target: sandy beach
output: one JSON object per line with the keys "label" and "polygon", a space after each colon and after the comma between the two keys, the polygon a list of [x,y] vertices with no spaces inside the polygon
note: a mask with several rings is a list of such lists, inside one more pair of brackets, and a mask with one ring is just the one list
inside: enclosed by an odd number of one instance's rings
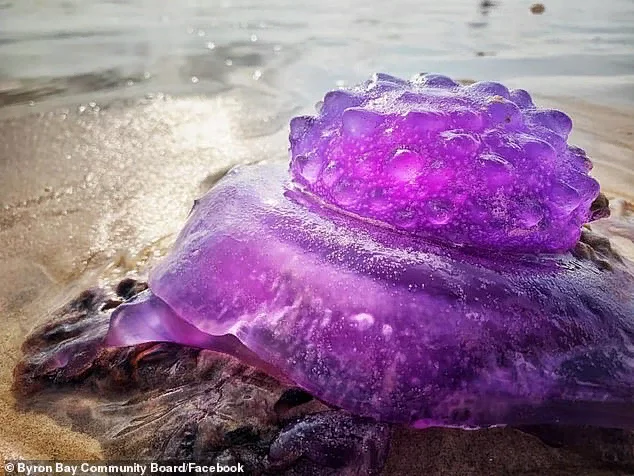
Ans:
{"label": "sandy beach", "polygon": [[[11,186],[2,189],[3,203],[11,203],[3,212],[3,226],[0,234],[2,259],[0,304],[4,317],[1,338],[5,357],[0,367],[0,450],[4,458],[17,457],[95,458],[100,456],[100,447],[94,440],[63,427],[43,415],[16,412],[11,392],[12,370],[18,356],[20,344],[32,327],[46,319],[50,312],[82,289],[123,274],[148,258],[163,252],[186,216],[191,202],[214,176],[233,163],[250,159],[253,150],[261,150],[259,157],[275,157],[283,147],[285,131],[282,127],[275,137],[239,139],[239,127],[227,131],[225,137],[216,137],[217,143],[235,151],[235,141],[243,145],[245,155],[217,160],[211,167],[196,163],[196,159],[213,153],[184,138],[205,134],[204,119],[196,110],[215,110],[217,114],[231,117],[232,110],[241,110],[234,97],[160,99],[135,105],[115,105],[97,113],[69,114],[62,120],[59,113],[24,116],[0,122],[2,137],[11,139],[5,143],[5,154],[0,173]],[[544,98],[550,104],[566,109],[576,121],[575,141],[588,150],[596,165],[594,174],[611,197],[632,200],[634,157],[633,115],[623,110],[584,103]],[[615,243],[621,252],[634,258],[634,243],[617,235]],[[155,130],[161,130],[162,143],[152,137]],[[183,155],[192,159],[185,168],[182,164]],[[141,151],[134,144],[147,144]]]}
{"label": "sandy beach", "polygon": [[[64,74],[67,79],[50,79],[55,59],[42,50],[41,72],[26,57],[26,48],[42,48],[26,18],[34,12],[27,11],[1,34],[29,38],[13,45],[0,42],[0,54],[7,58],[0,67],[0,151],[0,349],[0,458],[94,459],[103,456],[98,442],[41,414],[17,412],[11,391],[12,374],[24,336],[50,316],[50,312],[87,287],[109,282],[146,265],[163,254],[182,225],[193,201],[232,165],[261,160],[287,160],[288,119],[310,108],[326,89],[355,82],[372,70],[389,69],[393,73],[413,72],[416,68],[440,70],[467,79],[504,79],[510,86],[530,88],[539,104],[562,109],[574,119],[572,142],[586,149],[595,164],[593,173],[619,214],[634,202],[634,70],[628,61],[634,57],[624,32],[613,44],[597,43],[613,56],[576,57],[575,38],[613,37],[599,25],[613,17],[598,16],[595,33],[583,30],[595,10],[567,13],[561,1],[546,5],[545,20],[551,26],[563,22],[565,50],[557,41],[548,55],[546,48],[554,37],[545,26],[534,26],[527,6],[503,5],[485,14],[477,2],[452,2],[434,14],[446,27],[436,25],[439,37],[447,42],[440,54],[416,59],[424,50],[407,51],[403,45],[412,45],[416,29],[409,23],[397,39],[386,39],[376,55],[370,33],[385,12],[360,11],[354,22],[359,42],[343,36],[338,23],[332,32],[314,34],[314,57],[307,48],[313,23],[296,26],[303,41],[293,42],[293,15],[281,16],[282,33],[268,19],[266,28],[257,23],[255,13],[244,14],[244,28],[229,29],[224,23],[206,29],[195,25],[193,13],[176,26],[189,40],[196,41],[195,54],[186,53],[157,69],[159,45],[146,54],[146,64],[136,64],[130,41],[120,39],[127,62],[118,66],[110,85],[105,85],[103,71],[111,57]],[[446,457],[435,466],[427,463],[425,475],[443,470],[459,472],[474,461],[450,463],[447,455],[469,455],[469,444],[490,450],[494,457],[531,452],[532,458],[560,458],[532,437],[518,437],[511,429],[484,432],[476,444],[463,435],[447,436],[445,448],[411,444],[409,451],[425,451]],[[610,235],[617,250],[634,260],[634,244],[620,228],[605,222],[597,227]],[[387,464],[390,474],[412,474],[422,468],[404,458],[403,445]],[[152,16],[151,38],[160,37],[160,22],[182,17],[164,3]],[[485,25],[464,27],[464,38],[445,31],[463,10],[470,12],[467,23],[480,22]],[[529,39],[524,43],[501,26],[505,18],[518,18]],[[531,66],[514,67],[515,61],[538,59],[540,49],[548,59],[538,64],[544,74],[529,74]],[[633,11],[616,1],[609,13],[633,17]],[[98,50],[73,46],[78,63]],[[318,21],[325,31],[331,14],[323,11]],[[396,34],[399,24],[388,26],[383,35]],[[584,68],[598,73],[590,79],[580,75]],[[329,59],[328,54],[345,49],[344,57]],[[71,62],[57,58],[63,68],[71,68]],[[171,39],[170,47],[181,45],[181,40]],[[105,19],[104,32],[115,24]],[[171,69],[178,71],[178,79],[170,78]],[[209,51],[220,51],[219,57],[209,57]],[[569,53],[570,63],[558,62]],[[584,20],[575,31],[575,18]]]}

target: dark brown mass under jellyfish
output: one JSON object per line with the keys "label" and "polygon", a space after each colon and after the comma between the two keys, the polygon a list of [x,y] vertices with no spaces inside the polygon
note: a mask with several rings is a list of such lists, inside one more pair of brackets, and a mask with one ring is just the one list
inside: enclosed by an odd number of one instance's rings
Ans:
{"label": "dark brown mass under jellyfish", "polygon": [[[383,467],[394,424],[472,428],[505,425],[585,425],[614,428],[625,442],[634,426],[634,265],[612,251],[609,242],[581,226],[609,214],[597,182],[588,175],[591,164],[582,149],[566,144],[573,123],[563,112],[537,108],[524,90],[509,90],[497,82],[462,86],[443,76],[422,75],[408,81],[381,74],[360,86],[327,94],[316,117],[302,116],[291,121],[291,165],[268,163],[234,169],[197,203],[169,256],[150,272],[149,289],[129,293],[127,302],[107,304],[102,294],[88,294],[62,311],[58,320],[35,332],[24,346],[26,356],[16,370],[16,391],[30,395],[77,388],[76,400],[85,392],[103,391],[100,417],[109,442],[133,440],[137,433],[129,422],[135,412],[148,414],[146,425],[162,425],[154,440],[170,435],[176,448],[162,440],[161,449],[127,446],[133,454],[199,457],[250,459],[254,472],[293,471],[304,463],[320,474],[367,474]],[[201,408],[220,417],[200,434]],[[242,444],[227,438],[225,430],[240,420]],[[105,404],[133,393],[138,403]],[[255,389],[246,403],[244,388]],[[188,438],[186,425],[198,428]]]}

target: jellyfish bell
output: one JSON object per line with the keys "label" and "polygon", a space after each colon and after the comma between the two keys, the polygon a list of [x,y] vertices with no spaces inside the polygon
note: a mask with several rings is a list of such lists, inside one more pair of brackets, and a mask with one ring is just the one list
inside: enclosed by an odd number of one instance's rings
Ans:
{"label": "jellyfish bell", "polygon": [[505,424],[570,423],[634,429],[634,266],[603,247],[595,254],[596,242],[582,237],[582,224],[607,213],[607,203],[599,198],[599,187],[578,158],[586,155],[566,143],[571,121],[562,112],[538,109],[524,90],[509,90],[496,82],[462,86],[440,75],[423,75],[408,81],[378,74],[370,81],[346,91],[327,94],[317,116],[293,119],[290,134],[291,165],[273,162],[237,167],[197,202],[170,253],[150,273],[148,290],[114,310],[105,343],[123,347],[157,340],[222,351],[291,380],[324,401],[359,415],[415,426],[453,426],[473,428]]}

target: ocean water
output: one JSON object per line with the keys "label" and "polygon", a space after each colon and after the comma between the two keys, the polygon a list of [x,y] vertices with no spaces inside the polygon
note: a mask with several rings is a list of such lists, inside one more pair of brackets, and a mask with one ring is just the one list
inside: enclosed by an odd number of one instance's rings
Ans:
{"label": "ocean water", "polygon": [[0,5],[0,105],[32,105],[50,99],[88,94],[92,100],[160,92],[175,94],[211,94],[228,88],[241,87],[272,90],[300,106],[319,97],[327,89],[365,79],[371,72],[380,71],[406,76],[423,71],[441,72],[458,78],[500,80],[549,94],[592,99],[602,103],[634,103],[634,3],[630,0],[546,0],[544,14],[531,14],[529,0],[370,1],[222,0],[209,1],[133,0],[1,0]]}

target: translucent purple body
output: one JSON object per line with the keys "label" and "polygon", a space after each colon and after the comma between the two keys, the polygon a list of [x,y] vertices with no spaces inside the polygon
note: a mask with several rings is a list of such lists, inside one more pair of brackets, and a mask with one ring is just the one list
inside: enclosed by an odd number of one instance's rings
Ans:
{"label": "translucent purple body", "polygon": [[552,252],[569,250],[579,240],[581,225],[589,221],[589,207],[599,192],[599,184],[588,175],[591,165],[583,150],[566,143],[572,124],[570,118],[560,111],[536,108],[525,90],[510,91],[502,84],[486,82],[463,86],[444,76],[424,75],[406,81],[386,75],[376,75],[372,80],[352,89],[333,91],[326,95],[317,117],[297,117],[291,121],[291,170],[294,180],[322,199],[346,211],[383,222],[405,231],[451,242],[483,247],[531,252]]}
{"label": "translucent purple body", "polygon": [[[570,126],[559,113],[529,109],[530,99],[525,92],[505,93],[503,86],[487,83],[460,89],[446,77],[432,76],[418,80],[424,87],[386,77],[349,92],[329,93],[317,119],[297,118],[291,124],[291,176],[285,163],[237,167],[197,203],[170,254],[150,273],[149,290],[114,310],[107,343],[122,346],[154,341],[165,341],[220,350],[290,379],[325,401],[357,414],[423,427],[434,425],[468,427],[556,422],[634,428],[634,275],[631,263],[615,259],[606,270],[598,261],[551,251],[571,249],[580,235],[580,224],[591,217],[590,206],[599,189],[589,176],[586,155],[564,142]],[[494,122],[493,102],[515,112],[510,121]],[[492,89],[498,97],[514,97],[520,108],[498,99],[486,106]],[[429,203],[442,201],[448,209],[445,221]],[[351,200],[337,187],[356,181]],[[397,97],[408,96],[414,88],[422,99],[399,103]],[[564,182],[570,190],[567,203],[556,190]],[[534,211],[539,217],[530,226],[519,223]],[[402,222],[404,206],[411,211],[411,221]],[[438,178],[453,168],[449,180]],[[392,143],[383,139],[389,128]]]}

